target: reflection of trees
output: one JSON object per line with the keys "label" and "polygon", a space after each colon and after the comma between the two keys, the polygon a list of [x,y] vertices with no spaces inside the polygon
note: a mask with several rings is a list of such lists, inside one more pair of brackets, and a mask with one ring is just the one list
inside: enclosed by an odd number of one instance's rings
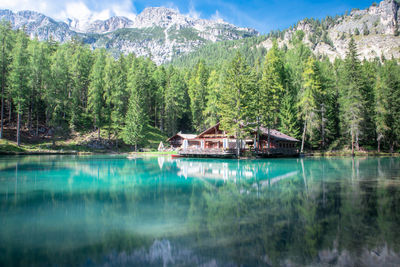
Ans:
{"label": "reflection of trees", "polygon": [[[0,230],[0,260],[13,258],[16,265],[23,264],[19,259],[28,254],[39,262],[55,262],[74,263],[87,261],[88,257],[96,263],[104,254],[112,255],[113,251],[142,251],[147,254],[155,239],[168,241],[190,250],[202,259],[215,259],[219,262],[232,262],[238,265],[282,265],[286,263],[324,265],[330,264],[347,265],[363,265],[362,258],[369,259],[373,256],[377,258],[400,252],[400,194],[399,190],[400,164],[398,159],[385,158],[347,159],[298,159],[241,161],[233,160],[164,160],[161,165],[159,159],[136,159],[129,161],[114,157],[89,157],[43,158],[34,164],[26,160],[18,160],[18,173],[15,164],[10,164],[2,172],[0,194],[0,224],[4,230]],[[15,257],[24,246],[32,248],[22,257]],[[37,177],[27,175],[28,171],[36,173]],[[22,236],[30,236],[25,241],[17,238]],[[342,259],[353,260],[350,264]],[[59,251],[64,251],[60,259]]]}
{"label": "reflection of trees", "polygon": [[[379,159],[381,166],[384,162],[389,165],[379,170],[374,169],[377,164],[378,159],[356,159],[354,163],[349,159],[316,160],[304,160],[304,176],[302,170],[290,179],[284,179],[271,186],[259,188],[251,181],[243,179],[238,182],[228,181],[216,187],[206,187],[203,200],[191,201],[190,215],[193,231],[203,231],[197,235],[196,242],[201,251],[225,259],[233,258],[236,263],[255,265],[268,263],[273,264],[281,264],[287,261],[302,264],[321,261],[325,258],[319,255],[323,250],[330,255],[325,257],[334,262],[342,258],[341,253],[350,253],[355,262],[366,251],[373,251],[388,244],[389,250],[399,252],[398,229],[400,221],[398,184],[382,188],[379,184],[381,180],[386,181],[396,167],[390,159]],[[301,168],[301,163],[293,165],[292,170]],[[262,176],[257,178],[257,185],[264,182]],[[378,173],[382,174],[376,179]]]}

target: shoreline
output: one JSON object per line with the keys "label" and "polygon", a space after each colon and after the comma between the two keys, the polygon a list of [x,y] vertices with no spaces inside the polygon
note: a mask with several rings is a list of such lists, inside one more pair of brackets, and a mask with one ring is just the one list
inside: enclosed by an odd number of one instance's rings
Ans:
{"label": "shoreline", "polygon": [[[102,155],[111,154],[115,155],[138,156],[154,157],[157,156],[164,156],[179,155],[175,151],[171,151],[161,152],[157,151],[139,152],[131,152],[123,151],[125,152],[111,151],[56,151],[46,150],[44,151],[0,151],[0,156],[9,156],[50,155]],[[350,157],[352,156],[351,152],[344,151],[330,152],[329,151],[325,152],[316,151],[314,152],[307,152],[302,155],[304,156],[286,157],[283,158],[287,158],[314,157]],[[400,157],[400,153],[396,152],[392,153],[388,152],[381,152],[372,151],[368,152],[356,152],[354,156],[357,157]],[[241,159],[246,160],[251,159],[261,159],[261,158],[250,156],[244,156],[237,159]],[[282,158],[280,157],[269,157],[272,158]],[[190,157],[183,157],[186,158],[192,158]]]}

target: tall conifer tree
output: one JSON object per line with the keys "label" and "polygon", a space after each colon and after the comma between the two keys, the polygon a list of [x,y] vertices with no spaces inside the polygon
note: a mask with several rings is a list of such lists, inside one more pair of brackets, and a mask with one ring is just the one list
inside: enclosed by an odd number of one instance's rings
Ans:
{"label": "tall conifer tree", "polygon": [[12,52],[13,58],[11,65],[11,70],[9,76],[9,82],[11,90],[11,94],[13,101],[16,106],[17,118],[17,145],[20,146],[20,135],[22,115],[27,99],[28,94],[29,78],[29,63],[28,42],[28,38],[23,30],[17,31],[17,36],[16,43]]}

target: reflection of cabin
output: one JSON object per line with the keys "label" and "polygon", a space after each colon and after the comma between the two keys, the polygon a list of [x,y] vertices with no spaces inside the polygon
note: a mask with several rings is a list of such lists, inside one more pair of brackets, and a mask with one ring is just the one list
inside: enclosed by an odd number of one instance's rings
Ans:
{"label": "reflection of cabin", "polygon": [[185,139],[186,141],[191,143],[191,139],[192,140],[197,136],[193,134],[183,134],[180,132],[179,132],[167,140],[170,144],[172,148],[177,149],[175,148],[180,148],[184,142]]}
{"label": "reflection of cabin", "polygon": [[[235,156],[236,154],[237,141],[233,135],[229,135],[219,128],[221,123],[216,124],[193,138],[184,138],[180,137],[180,143],[176,143],[181,149],[178,153],[185,156],[204,156],[208,157]],[[297,155],[298,153],[297,146],[298,140],[273,129],[269,130],[270,144],[268,148],[268,130],[260,126],[259,143],[257,147],[256,140],[257,134],[255,130],[250,135],[239,142],[241,153],[245,151],[251,151],[255,153],[259,156],[280,156]],[[178,138],[177,135],[169,139],[172,147],[173,138]]]}

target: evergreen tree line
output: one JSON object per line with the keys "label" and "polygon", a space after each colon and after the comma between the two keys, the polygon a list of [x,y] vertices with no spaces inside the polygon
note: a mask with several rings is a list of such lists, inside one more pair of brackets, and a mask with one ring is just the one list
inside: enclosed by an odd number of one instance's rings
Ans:
{"label": "evergreen tree line", "polygon": [[289,46],[279,48],[276,43],[265,53],[252,53],[249,61],[246,52],[242,50],[228,60],[216,57],[217,64],[207,64],[202,59],[191,67],[157,66],[149,59],[136,57],[132,54],[115,59],[103,49],[93,51],[75,40],[62,45],[51,41],[41,42],[30,40],[23,31],[12,31],[9,25],[3,24],[0,28],[1,53],[0,58],[2,103],[1,108],[1,136],[4,122],[13,123],[18,127],[17,140],[20,144],[20,129],[23,125],[36,135],[41,124],[50,128],[54,137],[73,131],[97,130],[100,138],[100,129],[107,130],[109,138],[137,146],[142,144],[150,127],[157,127],[168,135],[172,135],[181,130],[199,132],[219,121],[225,131],[244,137],[249,131],[262,126],[302,139],[302,148],[317,149],[339,149],[346,147],[356,150],[367,148],[394,150],[398,148],[400,137],[400,68],[397,60],[381,58],[373,61],[360,61],[355,43],[351,37],[345,60],[337,59],[332,63],[326,58],[316,58],[302,40],[304,34],[300,31],[295,34]]}

